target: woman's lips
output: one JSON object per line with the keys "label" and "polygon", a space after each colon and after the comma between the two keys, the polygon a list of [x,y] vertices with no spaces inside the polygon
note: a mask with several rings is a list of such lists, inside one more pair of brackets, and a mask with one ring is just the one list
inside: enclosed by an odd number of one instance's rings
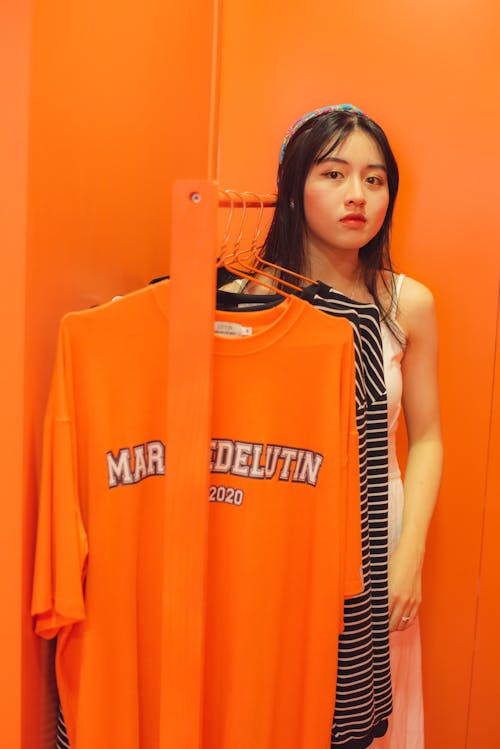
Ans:
{"label": "woman's lips", "polygon": [[366,223],[366,217],[362,214],[357,214],[354,213],[345,215],[341,220],[341,223],[344,225],[358,228],[362,226]]}

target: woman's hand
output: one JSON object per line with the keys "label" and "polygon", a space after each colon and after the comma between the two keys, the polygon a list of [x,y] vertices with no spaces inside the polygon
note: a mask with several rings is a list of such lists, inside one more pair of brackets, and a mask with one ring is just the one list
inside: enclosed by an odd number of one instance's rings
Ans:
{"label": "woman's hand", "polygon": [[388,565],[389,609],[389,631],[403,630],[412,625],[416,618],[421,601],[421,578],[423,554],[419,554],[412,550],[407,549],[400,543],[389,560]]}

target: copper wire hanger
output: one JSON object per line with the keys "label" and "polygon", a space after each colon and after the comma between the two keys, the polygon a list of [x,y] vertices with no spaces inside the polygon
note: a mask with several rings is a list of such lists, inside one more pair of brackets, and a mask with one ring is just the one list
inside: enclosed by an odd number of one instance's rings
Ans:
{"label": "copper wire hanger", "polygon": [[[295,291],[303,291],[303,285],[297,285],[280,277],[280,273],[284,273],[306,283],[306,285],[314,285],[315,281],[303,275],[279,265],[270,262],[262,257],[259,252],[263,247],[256,244],[261,231],[261,222],[264,204],[262,198],[255,193],[249,193],[255,196],[260,203],[261,209],[257,226],[249,249],[238,254],[236,258],[238,262],[244,264],[244,261],[255,271],[260,275],[264,275],[290,288]],[[262,268],[259,270],[257,265],[264,265],[278,271],[278,275],[275,273],[266,273]]]}
{"label": "copper wire hanger", "polygon": [[[303,275],[282,266],[270,262],[258,254],[256,254],[253,259],[256,264],[263,264],[268,267],[270,267],[286,274],[306,283],[306,285],[315,285],[317,282]],[[279,276],[274,275],[274,278],[280,283],[288,285],[295,289],[302,291],[304,287],[303,286],[297,287]],[[259,273],[264,272],[256,268]]]}
{"label": "copper wire hanger", "polygon": [[[276,285],[277,278],[283,286],[287,286],[291,291],[300,292],[303,286],[294,285],[291,281],[281,280],[274,272],[270,272],[260,269],[257,273],[256,262],[265,262],[259,258],[257,241],[261,231],[261,227],[264,205],[264,199],[256,193],[248,191],[239,195],[245,202],[246,196],[250,195],[255,198],[260,210],[258,219],[251,242],[250,248],[240,250],[239,246],[241,239],[241,233],[239,234],[235,243],[234,251],[228,258],[235,261],[225,266],[232,272],[236,272],[238,267],[252,275],[253,282],[264,287],[269,288],[267,283],[260,283],[263,277],[269,279],[272,283],[272,288],[275,293],[278,289]],[[275,265],[273,267],[279,271],[283,272],[287,272],[285,268]],[[309,281],[305,277],[297,276],[300,278]],[[286,289],[280,289],[286,293]],[[243,222],[240,226],[242,229]]]}
{"label": "copper wire hanger", "polygon": [[221,190],[229,201],[229,212],[220,249],[219,255],[217,259],[217,267],[220,267],[224,265],[225,255],[229,245],[229,238],[230,240],[232,222],[234,211],[234,199],[230,190]]}
{"label": "copper wire hanger", "polygon": [[[248,265],[245,262],[241,263],[236,259],[243,254],[240,249],[240,245],[244,232],[244,226],[247,207],[246,195],[250,193],[239,193],[238,191],[230,189],[226,189],[221,191],[229,199],[230,205],[230,214],[227,222],[220,255],[218,262],[218,267],[223,266],[232,273],[251,282],[257,283],[264,288],[270,290],[273,294],[278,293],[287,298],[291,295],[284,290],[279,289],[260,279],[256,282],[253,267]],[[234,245],[232,252],[225,254],[225,251],[229,245],[229,240],[231,232],[231,226],[234,213],[234,202],[233,195],[236,195],[242,207],[242,215]],[[274,280],[275,276],[268,273],[262,273],[269,279]],[[262,205],[258,199],[259,205]]]}
{"label": "copper wire hanger", "polygon": [[[263,196],[251,191],[240,192],[230,189],[220,190],[230,203],[230,213],[221,250],[221,256],[227,248],[229,243],[230,227],[234,210],[234,200],[232,196],[236,195],[242,205],[242,216],[232,252],[222,257],[221,262],[230,272],[245,278],[276,293],[281,291],[286,295],[287,291],[276,286],[277,282],[295,292],[302,292],[305,284],[314,286],[317,282],[306,276],[283,266],[278,265],[267,260],[260,255],[263,246],[258,246],[257,242],[262,230],[262,219],[265,200],[269,201],[267,205],[275,204],[276,195],[270,194]],[[259,208],[259,215],[249,249],[240,249],[240,245],[244,231],[244,225],[247,207],[247,196],[253,196]],[[281,277],[283,273],[305,283],[297,285]],[[279,272],[277,273],[264,271],[262,265]],[[272,285],[265,282],[262,277],[269,279]],[[259,281],[256,280],[257,273]]]}

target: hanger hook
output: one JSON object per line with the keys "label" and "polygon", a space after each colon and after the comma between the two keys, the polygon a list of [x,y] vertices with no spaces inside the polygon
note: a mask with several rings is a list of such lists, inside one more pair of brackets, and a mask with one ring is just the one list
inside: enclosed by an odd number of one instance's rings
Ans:
{"label": "hanger hook", "polygon": [[230,203],[228,218],[226,224],[220,250],[220,259],[223,260],[225,252],[228,248],[232,222],[234,210],[234,200],[230,190],[225,189],[221,191]]}

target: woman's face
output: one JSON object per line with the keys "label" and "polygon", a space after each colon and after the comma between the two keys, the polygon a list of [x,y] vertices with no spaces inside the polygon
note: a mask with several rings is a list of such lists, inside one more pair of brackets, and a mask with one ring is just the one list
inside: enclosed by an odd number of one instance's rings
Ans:
{"label": "woman's face", "polygon": [[362,130],[354,130],[326,157],[312,166],[306,179],[304,187],[304,206],[306,225],[305,250],[322,253],[337,250],[357,250],[371,240],[382,227],[389,203],[389,194],[386,167],[382,154],[376,142]]}

